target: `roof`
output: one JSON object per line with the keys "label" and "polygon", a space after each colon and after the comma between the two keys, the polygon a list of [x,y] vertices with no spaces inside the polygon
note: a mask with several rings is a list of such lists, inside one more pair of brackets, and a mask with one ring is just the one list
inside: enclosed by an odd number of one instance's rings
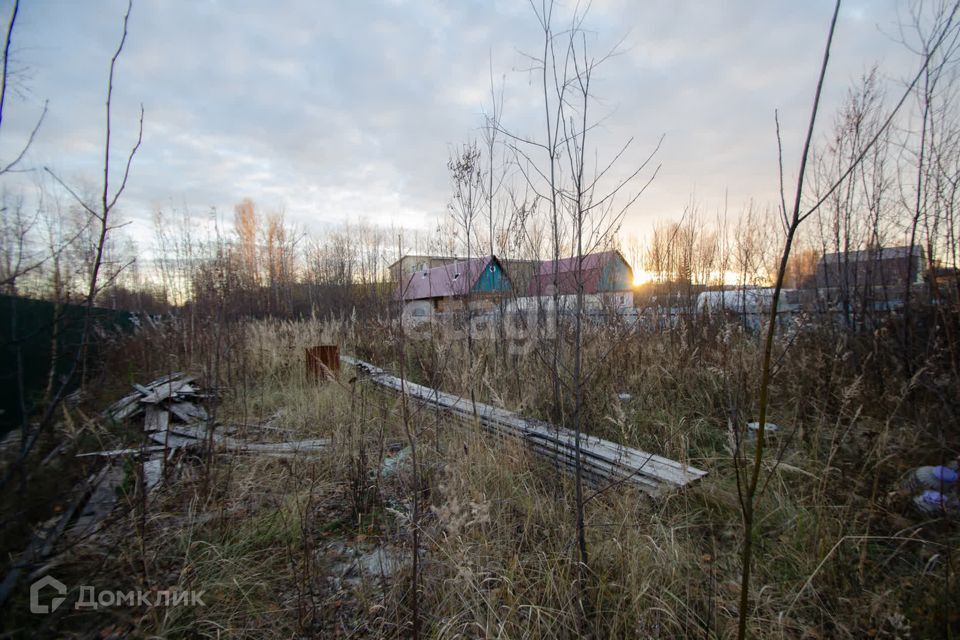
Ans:
{"label": "roof", "polygon": [[[539,275],[551,275],[554,271],[554,264],[556,264],[558,273],[575,272],[577,269],[578,258],[576,256],[557,260],[556,262],[552,260],[546,260],[540,263]],[[611,258],[620,258],[618,251],[606,251],[597,253],[587,254],[582,256],[582,270],[588,270],[602,268]]]}
{"label": "roof", "polygon": [[[576,293],[578,289],[578,280],[583,282],[583,293],[588,294],[600,293],[604,269],[611,260],[626,262],[618,251],[612,250],[589,254],[582,256],[582,266],[579,271],[580,278],[578,279],[578,260],[576,256],[555,261],[549,260],[541,262],[538,272],[532,279],[528,288],[528,295],[536,296],[541,295],[548,295],[552,290],[555,281],[560,295],[567,295]],[[554,274],[554,268],[556,264],[556,278]]]}
{"label": "roof", "polygon": [[911,254],[911,246],[883,247],[845,252],[824,253],[818,264],[836,264],[842,262],[862,262],[878,260],[906,259],[911,255],[915,257],[923,257],[923,247],[914,244]]}
{"label": "roof", "polygon": [[532,259],[522,259],[500,258],[500,262],[504,270],[508,275],[510,281],[514,292],[521,296],[526,295],[530,283],[537,274],[540,267],[541,261]]}
{"label": "roof", "polygon": [[457,260],[450,264],[412,273],[395,295],[397,299],[414,300],[467,295],[491,261],[499,262],[495,256],[485,256],[468,260]]}

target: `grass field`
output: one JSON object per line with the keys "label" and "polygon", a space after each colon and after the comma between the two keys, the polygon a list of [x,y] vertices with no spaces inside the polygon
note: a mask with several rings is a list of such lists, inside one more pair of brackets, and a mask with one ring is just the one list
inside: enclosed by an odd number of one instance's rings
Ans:
{"label": "grass field", "polygon": [[[732,430],[749,420],[757,339],[733,328],[699,327],[677,335],[603,328],[588,340],[587,431],[705,469],[710,475],[686,489],[653,499],[625,485],[589,493],[584,512],[590,558],[585,590],[578,589],[572,480],[515,442],[495,439],[477,427],[411,404],[405,416],[401,401],[343,370],[338,381],[318,384],[304,375],[303,347],[329,341],[399,373],[400,344],[391,325],[261,321],[212,332],[196,343],[155,356],[171,335],[139,334],[123,351],[130,377],[144,381],[169,369],[188,369],[219,393],[214,419],[268,439],[331,438],[321,454],[278,457],[227,454],[181,459],[161,486],[145,498],[137,488],[136,463],[126,462],[127,488],[107,530],[64,551],[50,571],[67,584],[93,584],[99,588],[201,590],[205,606],[112,608],[59,615],[47,631],[69,637],[132,632],[141,637],[407,637],[415,621],[426,637],[731,637],[736,627],[742,528],[732,450],[738,444]],[[935,399],[956,393],[931,366],[906,382],[895,382],[894,359],[863,341],[812,333],[795,336],[775,380],[771,419],[780,426],[763,464],[769,480],[759,502],[749,633],[762,638],[947,638],[960,624],[954,611],[956,524],[943,515],[917,516],[898,480],[912,466],[941,463],[957,445]],[[403,345],[408,378],[536,416],[548,417],[551,382],[537,349],[518,356],[491,342],[443,344],[436,336]],[[134,426],[97,427],[92,419],[84,434],[63,433],[89,448],[90,432],[99,429],[98,446],[136,443]],[[103,385],[101,406],[126,382]],[[33,629],[38,621],[25,615],[16,622]],[[418,551],[415,599],[414,542]]]}

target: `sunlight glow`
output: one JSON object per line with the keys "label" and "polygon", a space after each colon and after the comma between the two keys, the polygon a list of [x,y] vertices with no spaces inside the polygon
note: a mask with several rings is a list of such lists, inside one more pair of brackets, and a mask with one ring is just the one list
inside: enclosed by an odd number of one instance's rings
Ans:
{"label": "sunlight glow", "polygon": [[651,272],[647,271],[643,269],[638,268],[634,270],[634,280],[633,282],[634,286],[639,286],[650,282],[654,280],[655,274]]}

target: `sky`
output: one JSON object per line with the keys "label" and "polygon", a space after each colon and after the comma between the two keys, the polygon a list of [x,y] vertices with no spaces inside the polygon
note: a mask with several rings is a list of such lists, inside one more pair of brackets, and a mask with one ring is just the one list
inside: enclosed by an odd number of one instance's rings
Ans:
{"label": "sky", "polygon": [[[455,145],[481,137],[482,114],[489,105],[491,75],[504,94],[503,126],[524,135],[540,135],[543,106],[526,54],[543,46],[538,24],[527,0],[290,0],[267,2],[200,0],[140,0],[133,5],[127,42],[116,69],[113,126],[115,181],[119,180],[124,155],[136,138],[139,105],[145,110],[143,140],[118,209],[135,239],[149,244],[153,211],[186,208],[200,217],[213,206],[231,216],[234,205],[249,196],[265,211],[283,210],[288,221],[313,232],[348,219],[429,229],[445,211],[452,194],[447,162]],[[625,216],[623,234],[644,237],[658,220],[676,219],[694,199],[705,213],[776,202],[778,185],[774,110],[780,115],[788,180],[795,172],[833,4],[826,0],[594,0],[586,22],[591,51],[619,50],[595,74],[593,112],[600,122],[588,144],[597,158],[608,158],[631,136],[635,141],[616,168],[622,176],[632,171],[664,137],[654,162],[661,167],[655,180]],[[5,188],[35,190],[48,168],[78,192],[91,191],[102,177],[104,101],[109,60],[119,41],[126,1],[31,0],[22,2],[12,47],[13,85],[0,130],[0,159],[14,156],[47,102],[48,112],[19,174],[4,176]],[[841,9],[823,100],[821,136],[852,83],[876,62],[892,93],[916,62],[896,39],[906,3],[893,0],[848,0]],[[5,1],[0,7],[7,16],[13,3]]]}

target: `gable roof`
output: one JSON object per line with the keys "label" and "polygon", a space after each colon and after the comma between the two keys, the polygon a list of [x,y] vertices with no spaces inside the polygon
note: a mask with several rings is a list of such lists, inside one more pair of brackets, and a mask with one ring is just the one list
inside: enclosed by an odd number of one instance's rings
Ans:
{"label": "gable roof", "polygon": [[[534,296],[551,295],[555,279],[559,295],[572,295],[577,293],[578,287],[578,258],[574,256],[556,261],[548,260],[541,262],[538,272],[532,279],[528,288],[528,295]],[[582,266],[579,272],[583,285],[583,292],[588,295],[599,293],[603,284],[603,273],[606,266],[613,260],[620,260],[629,270],[629,266],[618,250],[612,250],[589,254],[582,256]],[[556,277],[554,277],[554,267],[556,263]]]}
{"label": "gable roof", "polygon": [[406,278],[401,287],[395,294],[396,299],[407,301],[443,297],[462,296],[468,294],[489,265],[494,262],[502,269],[501,265],[495,256],[486,256],[467,260],[458,260],[450,264],[432,268],[424,271],[417,271]]}

